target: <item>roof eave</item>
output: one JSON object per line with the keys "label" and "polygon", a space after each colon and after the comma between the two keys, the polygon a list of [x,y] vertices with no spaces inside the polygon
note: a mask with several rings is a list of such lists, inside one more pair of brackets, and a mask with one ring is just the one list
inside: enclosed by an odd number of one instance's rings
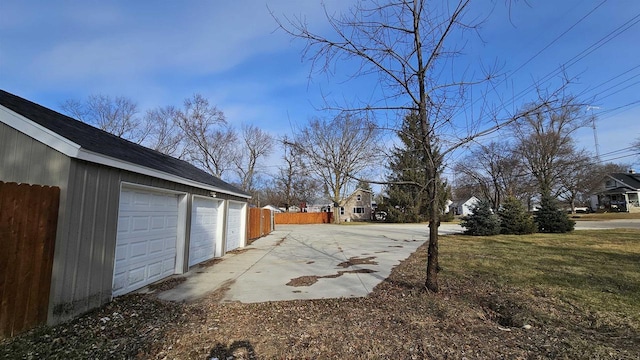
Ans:
{"label": "roof eave", "polygon": [[38,141],[69,157],[116,168],[154,177],[186,185],[249,199],[250,195],[227,190],[208,184],[184,178],[171,174],[121,160],[86,150],[76,143],[34,122],[22,115],[4,106],[0,105],[0,121],[10,127],[33,138]]}
{"label": "roof eave", "polygon": [[232,195],[244,198],[251,198],[250,195],[235,192],[224,189],[208,184],[192,180],[132,163],[127,162],[104,155],[81,149],[78,155],[78,159],[87,161],[132,172],[154,177],[190,186],[201,188],[208,190]]}
{"label": "roof eave", "polygon": [[70,140],[34,122],[22,115],[0,104],[0,122],[4,123],[16,130],[27,135],[65,155],[74,158],[78,156],[81,146]]}

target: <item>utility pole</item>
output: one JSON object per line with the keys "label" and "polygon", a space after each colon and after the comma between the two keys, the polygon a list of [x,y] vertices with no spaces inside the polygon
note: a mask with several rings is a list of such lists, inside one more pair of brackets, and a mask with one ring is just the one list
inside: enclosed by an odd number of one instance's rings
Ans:
{"label": "utility pole", "polygon": [[596,118],[593,111],[595,109],[600,109],[600,107],[596,106],[587,106],[587,111],[591,110],[592,116],[592,125],[594,136],[595,147],[596,155],[596,159],[599,164],[600,161],[600,157],[599,144],[597,134],[596,122]]}

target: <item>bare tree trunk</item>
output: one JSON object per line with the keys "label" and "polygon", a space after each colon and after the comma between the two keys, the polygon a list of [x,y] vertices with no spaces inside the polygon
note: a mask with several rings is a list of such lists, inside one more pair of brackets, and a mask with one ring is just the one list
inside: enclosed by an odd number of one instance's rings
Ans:
{"label": "bare tree trunk", "polygon": [[429,221],[429,243],[428,248],[427,271],[425,286],[428,290],[435,292],[439,292],[438,279],[438,273],[439,269],[438,258],[438,232],[439,224],[438,189],[439,177],[435,168],[432,164],[429,164],[428,174],[429,174],[430,183],[428,188],[432,195],[428,197],[433,200],[429,207],[428,219]]}
{"label": "bare tree trunk", "polygon": [[340,207],[339,205],[335,205],[333,209],[333,215],[334,219],[333,219],[334,224],[340,224]]}

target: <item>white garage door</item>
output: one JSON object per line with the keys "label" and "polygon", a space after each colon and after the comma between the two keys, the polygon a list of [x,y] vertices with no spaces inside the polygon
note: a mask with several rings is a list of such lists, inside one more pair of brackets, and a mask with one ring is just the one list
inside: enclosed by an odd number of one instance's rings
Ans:
{"label": "white garage door", "polygon": [[222,215],[221,207],[222,201],[208,198],[194,197],[192,210],[190,238],[189,259],[189,267],[210,259],[216,255],[221,256],[220,251]]}
{"label": "white garage door", "polygon": [[243,214],[244,204],[235,202],[229,202],[227,223],[226,242],[226,251],[230,251],[235,249],[241,246],[242,240],[244,236],[244,227]]}
{"label": "white garage door", "polygon": [[120,197],[117,238],[116,243],[116,255],[114,267],[113,290],[114,296],[125,294],[175,273],[178,213],[178,199],[176,195],[137,189],[122,189]]}

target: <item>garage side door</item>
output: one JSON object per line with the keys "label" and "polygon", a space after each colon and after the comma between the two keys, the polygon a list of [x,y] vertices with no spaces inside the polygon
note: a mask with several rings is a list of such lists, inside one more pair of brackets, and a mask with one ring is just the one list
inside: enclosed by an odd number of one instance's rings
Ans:
{"label": "garage side door", "polygon": [[222,201],[211,199],[198,197],[194,197],[192,209],[189,256],[189,267],[210,259],[216,255],[216,250],[221,240],[221,219],[222,213],[221,209]]}
{"label": "garage side door", "polygon": [[242,241],[244,234],[244,227],[243,214],[244,204],[235,202],[229,202],[227,223],[226,242],[226,251],[230,251],[236,249],[241,246]]}
{"label": "garage side door", "polygon": [[113,292],[114,296],[125,294],[175,273],[178,209],[178,199],[176,195],[144,190],[122,188],[120,199],[117,237],[116,244],[116,255],[114,267]]}

